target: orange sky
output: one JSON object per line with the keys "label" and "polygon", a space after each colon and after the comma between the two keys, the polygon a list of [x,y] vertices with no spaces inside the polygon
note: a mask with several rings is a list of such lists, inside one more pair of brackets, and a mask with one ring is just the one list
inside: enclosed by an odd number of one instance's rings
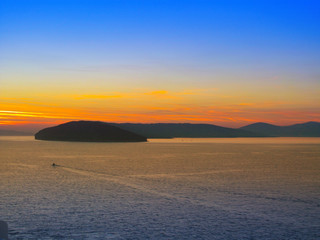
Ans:
{"label": "orange sky", "polygon": [[[138,89],[122,92],[105,92],[101,90],[94,92],[84,90],[74,93],[49,91],[35,92],[20,90],[20,94],[14,97],[14,92],[3,93],[0,99],[0,128],[30,131],[35,131],[41,128],[73,120],[94,120],[110,122],[139,122],[143,123],[172,122],[207,123],[230,127],[238,127],[248,124],[261,121],[281,125],[285,125],[309,121],[320,120],[320,115],[317,97],[311,94],[311,97],[302,99],[305,93],[295,91],[287,92],[279,97],[278,93],[266,88],[265,93],[259,94],[242,91],[240,95],[236,90],[211,88],[212,89],[187,89],[178,91]],[[308,104],[308,108],[304,107]]]}

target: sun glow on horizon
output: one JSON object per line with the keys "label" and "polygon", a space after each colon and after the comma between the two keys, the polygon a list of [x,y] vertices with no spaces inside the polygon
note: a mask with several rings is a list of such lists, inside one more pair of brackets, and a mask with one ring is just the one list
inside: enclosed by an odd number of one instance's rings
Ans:
{"label": "sun glow on horizon", "polygon": [[224,97],[222,92],[202,89],[193,91],[189,90],[176,91],[160,90],[139,91],[125,92],[117,92],[101,94],[70,94],[72,95],[62,94],[55,97],[52,94],[53,99],[33,98],[28,97],[22,98],[0,98],[0,122],[1,126],[24,126],[33,125],[46,126],[74,120],[87,120],[111,122],[162,123],[206,123],[219,125],[229,127],[238,127],[257,122],[267,122],[280,125],[288,125],[300,122],[320,119],[320,114],[315,105],[313,109],[305,109],[297,106],[300,104],[291,100],[289,106],[287,101],[271,101],[267,99],[255,100],[259,102],[249,102],[244,99],[238,104],[238,96],[232,96]]}

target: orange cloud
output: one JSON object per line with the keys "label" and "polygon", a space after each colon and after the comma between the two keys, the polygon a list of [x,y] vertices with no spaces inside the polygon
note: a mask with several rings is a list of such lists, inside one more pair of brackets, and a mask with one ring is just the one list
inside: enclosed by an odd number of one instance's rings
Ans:
{"label": "orange cloud", "polygon": [[134,99],[142,101],[145,101],[146,99],[151,97],[155,99],[159,98],[160,99],[172,99],[170,100],[178,99],[182,99],[184,95],[185,96],[193,95],[196,93],[192,91],[170,92],[166,90],[154,90],[156,91],[140,92],[119,92],[115,93],[97,94],[93,94],[73,95],[72,97],[73,99],[78,100],[100,99],[102,100],[106,99],[110,100],[111,99]]}
{"label": "orange cloud", "polygon": [[144,94],[149,95],[163,95],[168,94],[168,91],[164,90],[157,90],[159,91],[154,91],[146,93]]}
{"label": "orange cloud", "polygon": [[243,106],[252,106],[255,104],[253,103],[240,103],[236,105]]}
{"label": "orange cloud", "polygon": [[117,94],[119,95],[82,95],[74,96],[74,99],[103,99],[118,98],[123,98],[127,96],[123,95]]}

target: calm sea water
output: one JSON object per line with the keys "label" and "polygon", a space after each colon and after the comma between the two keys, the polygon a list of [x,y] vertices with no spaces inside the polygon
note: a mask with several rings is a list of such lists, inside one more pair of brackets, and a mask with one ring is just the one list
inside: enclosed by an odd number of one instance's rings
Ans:
{"label": "calm sea water", "polygon": [[[320,138],[208,139],[172,139],[152,140],[146,143],[84,143],[37,141],[30,137],[0,137],[0,219],[9,222],[9,239],[260,239],[320,239]],[[60,166],[54,167],[50,166],[54,162]]]}

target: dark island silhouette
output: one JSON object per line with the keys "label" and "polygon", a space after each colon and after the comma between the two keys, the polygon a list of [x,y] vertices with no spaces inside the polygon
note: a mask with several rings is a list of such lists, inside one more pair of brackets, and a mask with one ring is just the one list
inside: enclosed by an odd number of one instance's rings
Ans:
{"label": "dark island silhouette", "polygon": [[245,126],[240,128],[242,130],[246,130],[254,133],[259,134],[265,135],[271,137],[320,137],[320,123],[318,122],[309,122],[287,126],[278,126],[266,123],[261,122],[257,123],[256,123]]}
{"label": "dark island silhouette", "polygon": [[44,129],[35,134],[35,138],[41,140],[72,141],[95,142],[136,142],[147,141],[147,138],[175,138],[179,137],[184,138],[222,138],[245,137],[320,137],[320,122],[310,122],[288,126],[278,126],[266,123],[256,123],[236,129],[223,127],[210,124],[169,123],[153,123],[149,124],[135,123],[110,123],[91,121],[75,121],[62,124],[57,126]]}
{"label": "dark island silhouette", "polygon": [[57,126],[46,128],[41,130],[35,134],[35,139],[40,140],[65,141],[90,142],[143,142],[147,141],[147,138],[138,134],[119,128],[103,122],[95,121],[72,121]]}
{"label": "dark island silhouette", "polygon": [[214,125],[210,124],[200,124],[178,123],[155,123],[151,124],[129,123],[109,123],[112,125],[147,137],[148,138],[197,138],[218,138],[241,137],[265,137],[266,135],[260,133],[256,133],[245,130],[239,129],[228,128]]}

